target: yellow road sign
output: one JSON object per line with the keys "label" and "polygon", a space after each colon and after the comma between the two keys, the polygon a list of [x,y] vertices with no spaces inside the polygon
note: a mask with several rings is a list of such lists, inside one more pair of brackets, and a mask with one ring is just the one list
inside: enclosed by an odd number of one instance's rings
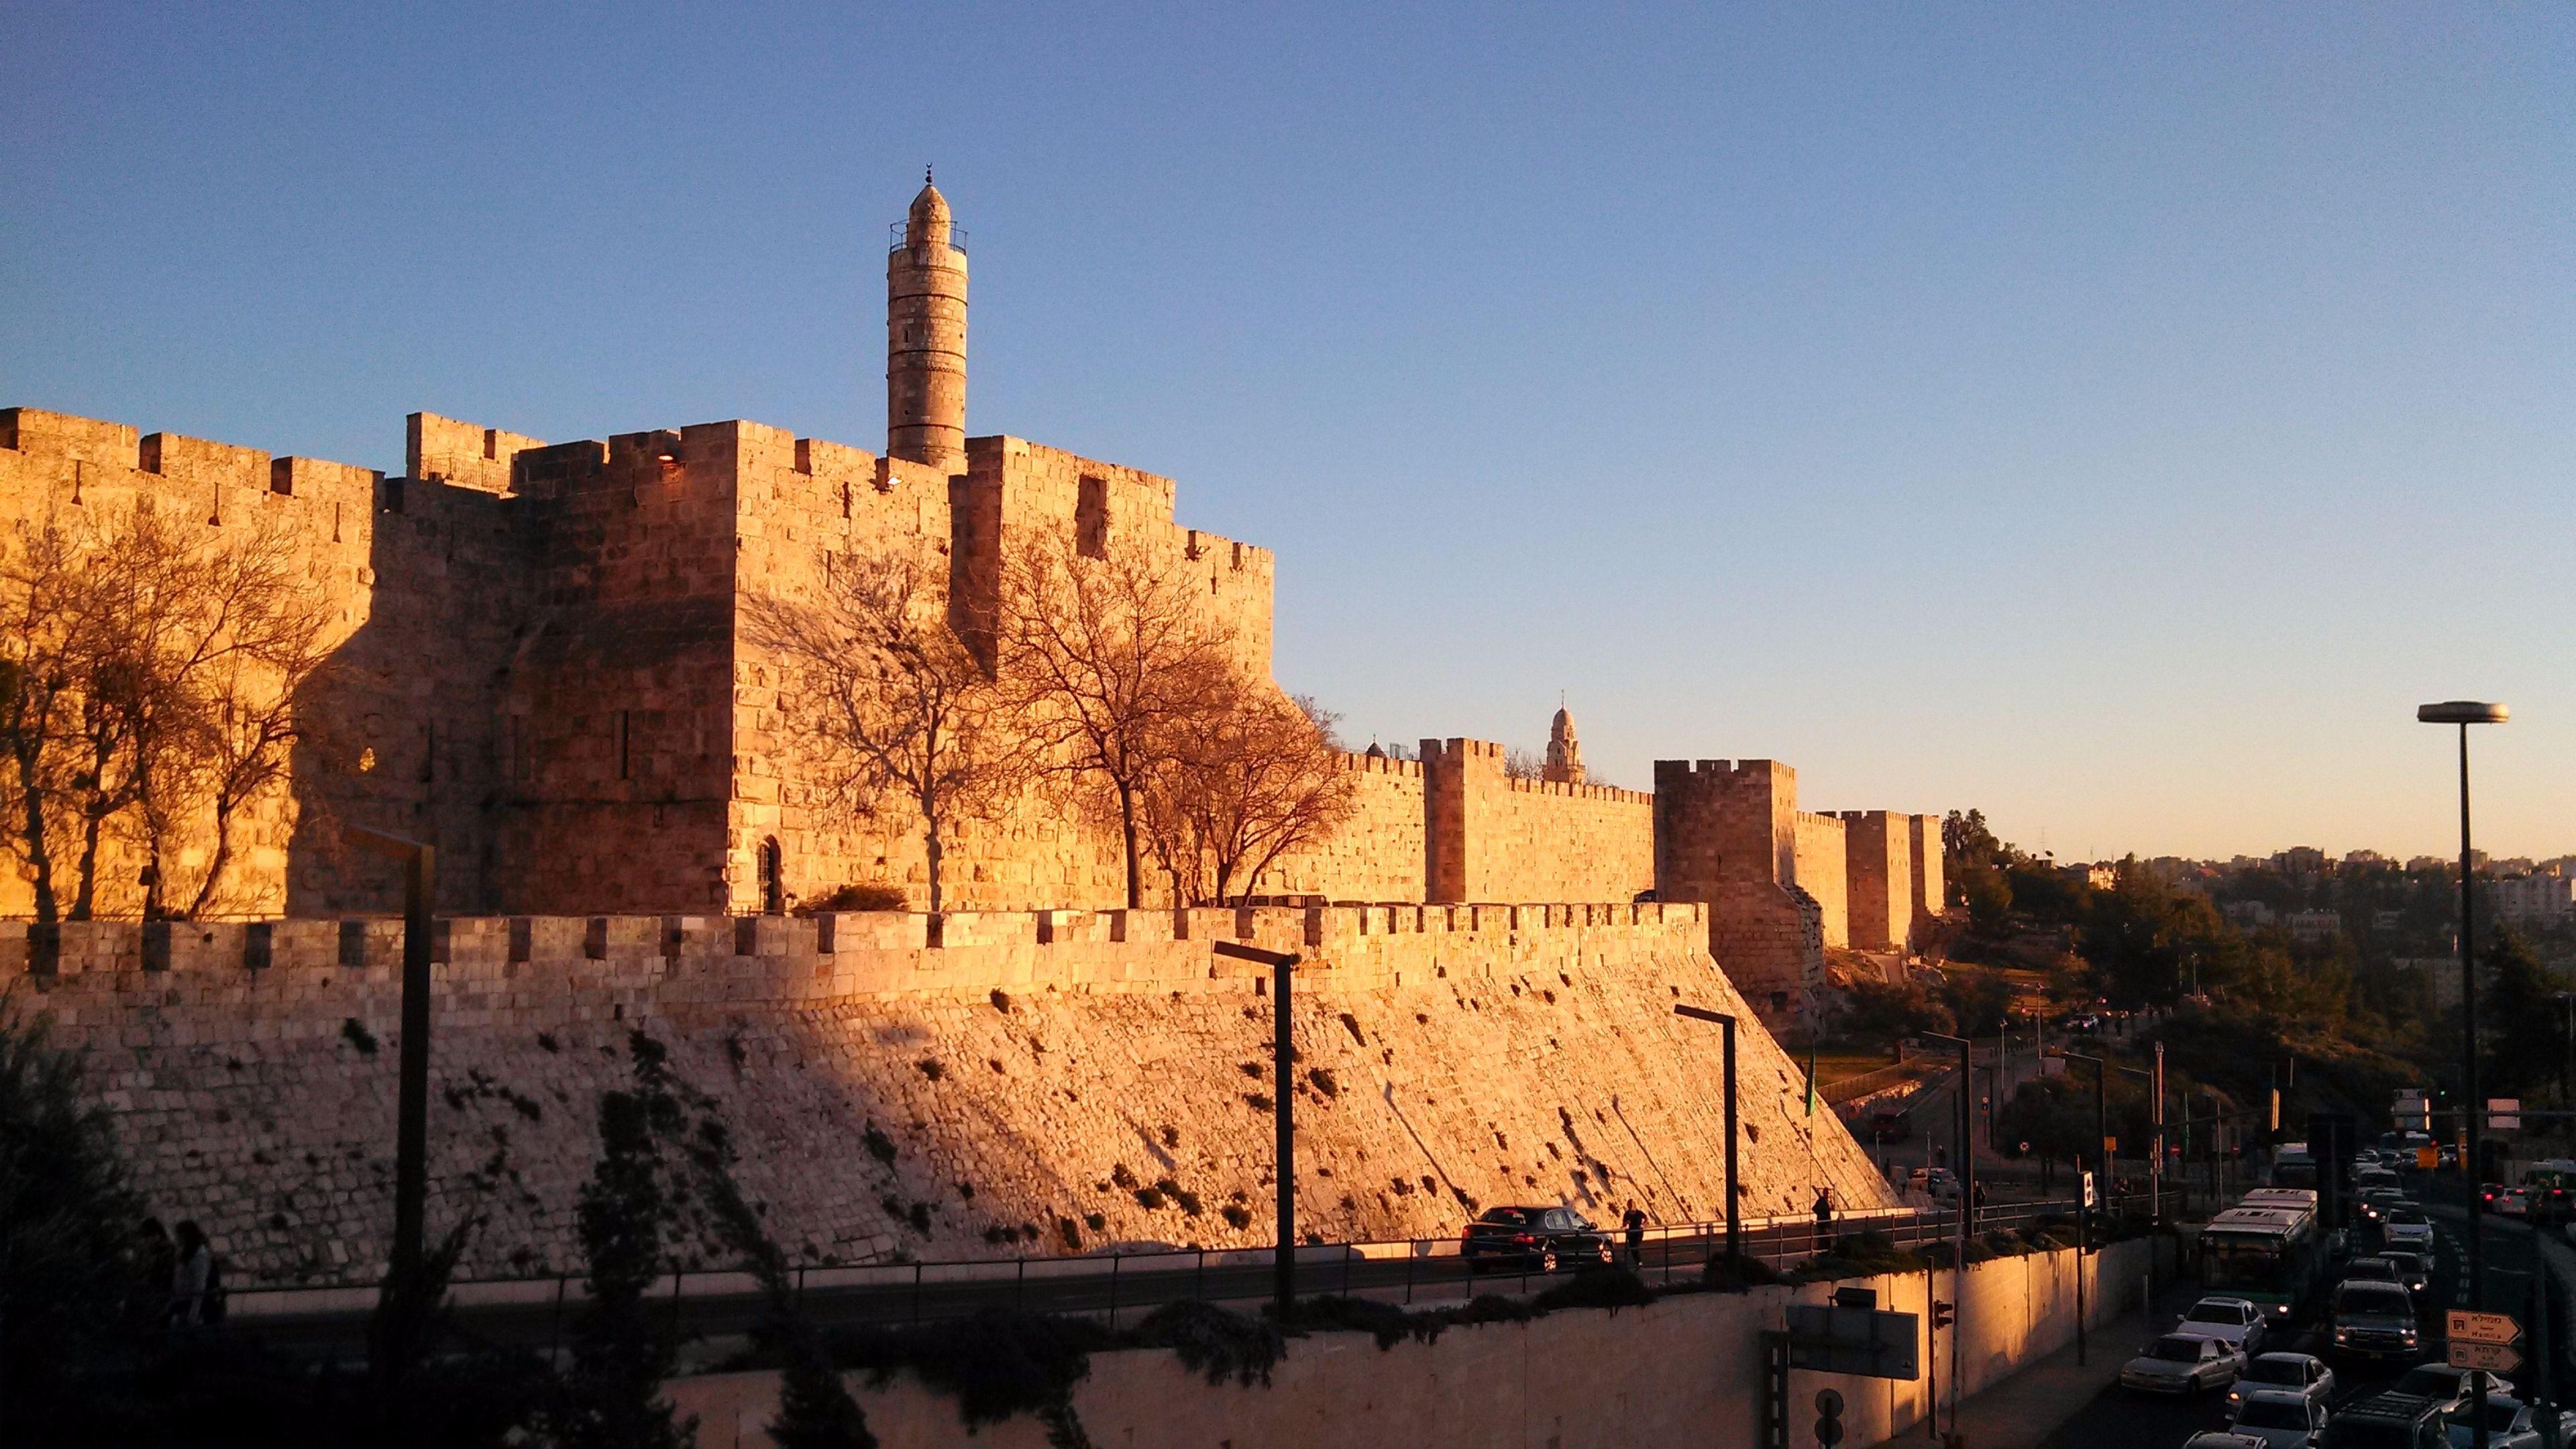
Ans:
{"label": "yellow road sign", "polygon": [[2452,1343],[2502,1346],[2511,1345],[2520,1339],[2523,1331],[2517,1321],[2509,1314],[2452,1309],[2447,1312],[2447,1336]]}

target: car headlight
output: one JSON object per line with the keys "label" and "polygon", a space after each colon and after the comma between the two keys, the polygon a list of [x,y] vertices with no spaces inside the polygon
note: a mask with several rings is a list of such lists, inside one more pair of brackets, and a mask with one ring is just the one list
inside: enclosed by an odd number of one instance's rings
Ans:
{"label": "car headlight", "polygon": [[2349,1331],[2338,1326],[2333,1332],[2333,1340],[2337,1345],[2348,1344],[2350,1337]]}

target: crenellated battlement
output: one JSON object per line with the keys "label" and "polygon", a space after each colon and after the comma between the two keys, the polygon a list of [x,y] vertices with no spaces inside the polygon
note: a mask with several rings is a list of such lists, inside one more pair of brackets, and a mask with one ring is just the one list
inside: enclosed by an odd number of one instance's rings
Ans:
{"label": "crenellated battlement", "polygon": [[1607,785],[1581,784],[1515,777],[1506,780],[1506,787],[1518,793],[1549,796],[1566,799],[1600,801],[1650,807],[1654,798],[1651,792],[1634,791]]}
{"label": "crenellated battlement", "polygon": [[[432,922],[432,962],[471,975],[553,972],[569,979],[642,972],[669,990],[680,977],[720,983],[719,992],[742,991],[751,980],[799,997],[971,992],[1006,984],[1088,990],[1197,990],[1260,978],[1262,969],[1208,951],[1214,941],[1235,941],[1304,954],[1310,974],[1354,984],[1398,984],[1381,958],[1387,942],[1420,937],[1472,937],[1570,962],[1582,959],[1580,940],[1599,935],[1666,937],[1688,946],[1705,930],[1704,908],[1696,904],[1619,903],[1425,905],[1414,903],[1164,910],[819,914],[811,917],[749,916],[436,917]],[[0,922],[0,989],[23,978],[39,999],[66,990],[123,992],[153,979],[198,979],[272,972],[378,972],[400,969],[403,923],[383,916],[238,922]],[[1408,946],[1405,971],[1419,977],[1428,958]]]}

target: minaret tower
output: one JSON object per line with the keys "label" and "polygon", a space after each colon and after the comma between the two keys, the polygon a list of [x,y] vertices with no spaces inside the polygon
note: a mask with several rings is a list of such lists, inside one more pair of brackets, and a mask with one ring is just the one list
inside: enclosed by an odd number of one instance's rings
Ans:
{"label": "minaret tower", "polygon": [[967,266],[962,234],[953,231],[950,208],[925,172],[925,186],[911,203],[901,243],[890,250],[888,265],[888,455],[962,473],[965,469]]}

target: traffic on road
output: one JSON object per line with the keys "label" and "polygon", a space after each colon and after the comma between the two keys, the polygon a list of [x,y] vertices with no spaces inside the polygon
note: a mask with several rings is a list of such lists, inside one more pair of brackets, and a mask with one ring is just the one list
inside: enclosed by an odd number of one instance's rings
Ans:
{"label": "traffic on road", "polygon": [[[2576,1449],[2576,1413],[2534,1404],[2545,1383],[2533,1370],[2523,1312],[2535,1274],[2546,1273],[2530,1216],[2487,1224],[2487,1305],[2513,1311],[2469,1311],[2461,1209],[2429,1198],[2432,1174],[2401,1170],[2374,1151],[2357,1160],[2350,1226],[2337,1229],[2320,1215],[2314,1165],[2303,1153],[2283,1153],[2283,1160],[2305,1166],[2305,1186],[2259,1189],[2212,1218],[2195,1243],[2198,1296],[2182,1303],[2120,1369],[2116,1382],[2050,1434],[2042,1449],[2470,1449]],[[2566,1198],[2525,1193],[2548,1204],[2539,1231],[2562,1231]],[[2484,1188],[2490,1210],[2508,1189]]]}

